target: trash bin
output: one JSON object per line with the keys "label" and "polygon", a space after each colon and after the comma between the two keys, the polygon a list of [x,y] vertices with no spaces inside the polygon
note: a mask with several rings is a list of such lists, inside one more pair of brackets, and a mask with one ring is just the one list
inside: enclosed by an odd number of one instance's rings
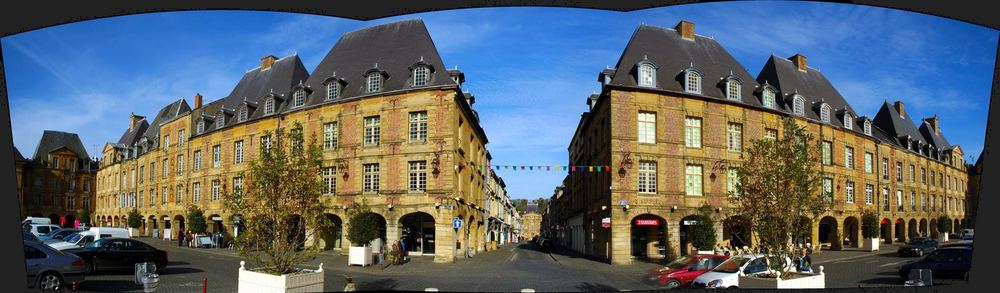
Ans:
{"label": "trash bin", "polygon": [[141,263],[135,263],[135,283],[143,286],[144,292],[155,292],[159,278],[156,273],[156,264],[152,262],[145,262]]}
{"label": "trash bin", "polygon": [[158,281],[159,279],[158,274],[148,274],[142,277],[143,292],[148,293],[155,292],[157,287]]}
{"label": "trash bin", "polygon": [[915,269],[910,271],[908,278],[908,280],[904,282],[904,287],[919,286],[929,286],[933,285],[932,271],[927,269]]}

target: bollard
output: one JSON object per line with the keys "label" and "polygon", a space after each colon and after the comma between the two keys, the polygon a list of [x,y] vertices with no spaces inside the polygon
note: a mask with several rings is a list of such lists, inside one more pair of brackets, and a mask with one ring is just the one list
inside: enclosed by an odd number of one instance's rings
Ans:
{"label": "bollard", "polygon": [[203,277],[203,288],[202,293],[207,293],[207,276]]}
{"label": "bollard", "polygon": [[74,280],[71,284],[71,291],[76,291],[77,287],[77,285],[75,281]]}

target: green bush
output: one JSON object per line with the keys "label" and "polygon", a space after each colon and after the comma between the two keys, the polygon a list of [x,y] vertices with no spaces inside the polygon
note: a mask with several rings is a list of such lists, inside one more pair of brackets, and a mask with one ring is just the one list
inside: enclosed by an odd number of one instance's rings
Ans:
{"label": "green bush", "polygon": [[714,222],[712,218],[712,207],[706,204],[699,208],[699,214],[697,217],[697,223],[694,225],[692,233],[692,245],[699,250],[712,250],[716,244],[716,234]]}
{"label": "green bush", "polygon": [[879,236],[880,228],[880,224],[877,216],[874,211],[870,210],[865,210],[862,215],[862,233],[864,238],[875,238]]}
{"label": "green bush", "polygon": [[937,226],[939,232],[951,232],[952,230],[952,221],[948,218],[945,216],[941,216],[940,218],[939,216],[937,223],[938,228]]}
{"label": "green bush", "polygon": [[190,205],[187,211],[187,217],[186,221],[188,229],[194,233],[205,233],[207,226],[205,217],[203,211],[198,207],[194,205]]}
{"label": "green bush", "polygon": [[348,234],[347,237],[353,246],[364,246],[380,236],[380,230],[381,226],[378,217],[375,213],[371,212],[369,207],[363,203],[352,203],[348,216],[349,220],[347,229]]}
{"label": "green bush", "polygon": [[138,210],[134,208],[128,213],[127,221],[128,227],[133,228],[140,228],[142,225],[141,221],[142,217]]}

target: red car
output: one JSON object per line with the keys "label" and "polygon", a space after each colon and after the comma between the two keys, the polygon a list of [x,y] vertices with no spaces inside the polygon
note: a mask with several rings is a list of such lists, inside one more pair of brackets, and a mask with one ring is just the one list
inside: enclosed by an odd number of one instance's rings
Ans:
{"label": "red car", "polygon": [[728,257],[723,255],[700,254],[698,255],[688,255],[676,259],[662,268],[654,269],[649,271],[649,279],[657,282],[658,286],[670,289],[689,285],[694,279],[706,272],[711,270],[728,259]]}

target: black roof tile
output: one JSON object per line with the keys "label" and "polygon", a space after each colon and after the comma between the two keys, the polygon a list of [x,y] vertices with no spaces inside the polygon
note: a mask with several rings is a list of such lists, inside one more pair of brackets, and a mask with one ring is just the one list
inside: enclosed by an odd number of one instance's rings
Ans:
{"label": "black roof tile", "polygon": [[[821,122],[820,107],[821,103],[826,103],[831,107],[830,118],[830,124],[839,127],[844,127],[842,114],[849,113],[855,118],[859,116],[856,111],[852,108],[820,71],[807,66],[805,71],[800,71],[794,63],[788,59],[772,55],[761,70],[756,79],[758,83],[773,86],[779,93],[776,98],[778,104],[787,113],[795,113],[792,104],[794,93],[802,96],[805,101],[804,106],[804,117]],[[860,133],[864,130],[859,131],[855,126],[854,130]]]}
{"label": "black roof tile", "polygon": [[77,154],[78,158],[85,162],[89,161],[89,157],[86,150],[77,134],[50,130],[45,130],[42,137],[39,142],[38,146],[35,153],[32,158],[35,161],[45,161],[48,159],[47,154],[64,147]]}

